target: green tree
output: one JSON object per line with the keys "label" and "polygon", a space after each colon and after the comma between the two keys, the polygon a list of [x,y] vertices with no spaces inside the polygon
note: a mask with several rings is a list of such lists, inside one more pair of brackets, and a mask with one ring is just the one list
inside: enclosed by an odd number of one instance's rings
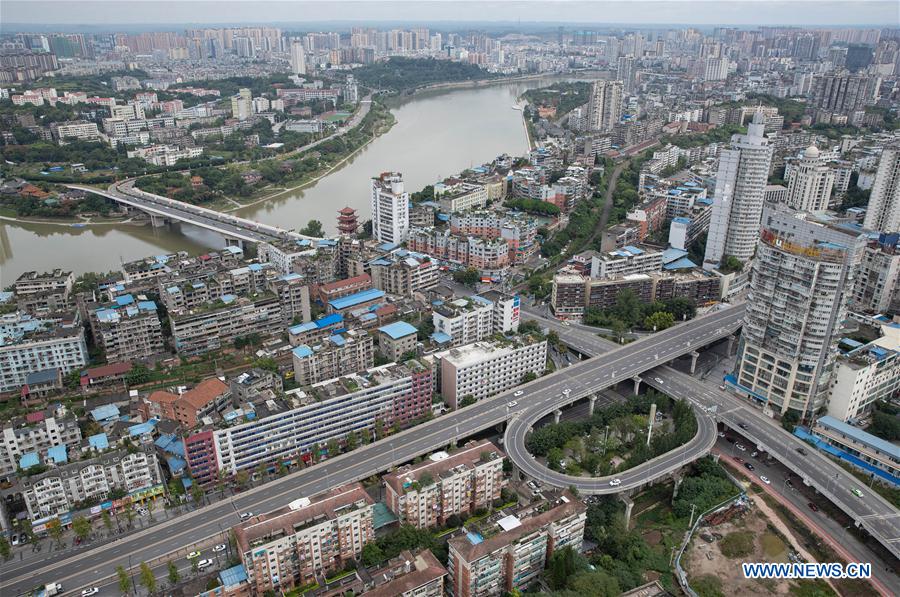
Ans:
{"label": "green tree", "polygon": [[532,371],[529,371],[524,374],[522,378],[521,383],[527,383],[533,381],[538,378],[536,373]]}
{"label": "green tree", "polygon": [[469,406],[475,404],[476,400],[473,395],[467,395],[462,398],[460,405],[461,408]]}
{"label": "green tree", "polygon": [[582,597],[615,597],[621,594],[618,582],[616,578],[603,571],[597,570],[595,571],[582,571],[569,578],[566,584],[567,589]]}
{"label": "green tree", "polygon": [[481,277],[479,272],[476,268],[470,267],[463,270],[458,270],[453,273],[453,278],[455,282],[471,287],[473,287],[479,282]]}
{"label": "green tree", "polygon": [[658,311],[645,318],[644,325],[645,329],[651,329],[657,331],[661,331],[671,327],[674,323],[674,318],[672,314],[664,311]]}
{"label": "green tree", "polygon": [[147,366],[141,363],[133,363],[132,368],[126,375],[126,381],[128,385],[140,385],[149,382],[151,378],[151,372]]}
{"label": "green tree", "polygon": [[9,559],[11,552],[11,546],[8,540],[5,536],[0,535],[0,556],[4,559]]}
{"label": "green tree", "polygon": [[140,584],[144,586],[151,595],[156,589],[157,583],[153,572],[149,565],[145,562],[140,563]]}
{"label": "green tree", "polygon": [[180,578],[179,572],[176,564],[170,561],[167,565],[168,579],[171,585],[175,585],[179,582]]}
{"label": "green tree", "polygon": [[118,582],[118,586],[121,593],[127,595],[131,592],[131,584],[129,575],[122,565],[116,567],[116,571]]}
{"label": "green tree", "polygon": [[359,439],[357,431],[353,430],[347,435],[346,442],[346,447],[347,451],[355,450],[359,443]]}
{"label": "green tree", "polygon": [[719,268],[721,272],[725,273],[738,272],[742,271],[743,267],[743,263],[736,257],[731,255],[726,255],[722,260],[721,264]]}
{"label": "green tree", "polygon": [[72,522],[72,529],[76,536],[83,541],[90,535],[92,528],[90,521],[85,516],[76,516]]}
{"label": "green tree", "polygon": [[375,542],[370,542],[365,545],[362,550],[361,556],[363,564],[367,567],[373,566],[378,564],[385,560],[385,556],[381,548]]}
{"label": "green tree", "polygon": [[107,531],[108,532],[112,530],[113,522],[108,510],[103,509],[101,516],[102,522]]}
{"label": "green tree", "polygon": [[894,415],[889,414],[880,410],[874,410],[872,417],[872,422],[866,431],[891,442],[900,439],[900,418]]}
{"label": "green tree", "polygon": [[311,219],[304,228],[300,229],[300,234],[317,238],[321,238],[325,236],[322,223],[318,220],[314,219]]}
{"label": "green tree", "polygon": [[616,303],[612,309],[612,315],[629,327],[636,325],[640,320],[642,311],[642,307],[639,297],[631,290],[622,290],[617,294]]}
{"label": "green tree", "polygon": [[204,497],[204,490],[195,480],[191,488],[191,496],[195,504],[201,505]]}
{"label": "green tree", "polygon": [[59,520],[60,519],[53,519],[46,524],[46,528],[49,534],[57,543],[60,547],[62,544],[63,528]]}
{"label": "green tree", "polygon": [[68,389],[73,390],[77,389],[80,385],[81,375],[81,371],[76,369],[70,372],[65,376],[64,380],[64,384]]}
{"label": "green tree", "polygon": [[191,568],[192,574],[196,574],[199,570],[199,558],[197,556],[189,558],[189,559],[191,566]]}
{"label": "green tree", "polygon": [[781,426],[786,430],[793,433],[795,427],[800,421],[800,416],[798,412],[794,410],[790,409],[781,416]]}

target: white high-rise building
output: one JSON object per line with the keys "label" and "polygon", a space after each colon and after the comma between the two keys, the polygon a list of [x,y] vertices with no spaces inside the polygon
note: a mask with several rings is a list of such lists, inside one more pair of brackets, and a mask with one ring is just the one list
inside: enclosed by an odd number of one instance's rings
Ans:
{"label": "white high-rise building", "polygon": [[759,234],[759,228],[772,154],[772,149],[764,135],[765,117],[758,111],[754,116],[746,135],[732,135],[731,147],[721,151],[713,201],[713,208],[704,261],[704,269],[713,269],[719,266],[725,256],[733,256],[745,263],[754,255]]}
{"label": "white high-rise building", "polygon": [[616,78],[623,82],[624,90],[624,94],[632,94],[634,90],[634,64],[635,60],[634,56],[629,55],[625,56],[619,57],[617,63],[617,71]]}
{"label": "white high-rise building", "polygon": [[787,204],[797,210],[815,212],[827,210],[835,177],[834,171],[829,167],[825,159],[821,157],[818,149],[814,146],[810,146],[805,151],[803,157],[796,165],[788,184]]}
{"label": "white high-rise building", "polygon": [[811,214],[792,210],[783,206],[767,206],[763,212],[761,232],[750,278],[750,287],[734,379],[735,388],[782,414],[792,409],[807,420],[827,403],[838,341],[861,257],[866,245],[865,235],[831,227]]}
{"label": "white high-rise building", "polygon": [[611,131],[616,123],[621,120],[623,101],[623,81],[596,81],[593,85],[589,103],[589,129],[597,131]]}
{"label": "white high-rise building", "polygon": [[863,227],[872,230],[886,232],[900,232],[900,145],[893,145],[884,148],[879,163],[872,188]]}
{"label": "white high-rise building", "polygon": [[291,70],[296,75],[303,75],[307,74],[306,65],[305,49],[301,41],[296,40],[291,43]]}
{"label": "white high-rise building", "polygon": [[707,57],[705,63],[704,80],[709,81],[719,81],[726,80],[728,75],[729,60],[724,57]]}
{"label": "white high-rise building", "polygon": [[399,243],[406,241],[409,235],[409,194],[404,191],[404,185],[401,173],[386,172],[377,177],[372,179],[371,203],[373,236],[380,242]]}

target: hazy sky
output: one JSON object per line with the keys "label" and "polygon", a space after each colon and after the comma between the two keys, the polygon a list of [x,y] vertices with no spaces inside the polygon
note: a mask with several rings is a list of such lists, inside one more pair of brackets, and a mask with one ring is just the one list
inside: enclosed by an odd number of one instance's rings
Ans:
{"label": "hazy sky", "polygon": [[335,0],[314,2],[285,0],[263,1],[205,0],[180,1],[162,0],[92,0],[88,1],[2,0],[0,4],[0,23],[47,25],[165,24],[170,25],[217,23],[298,23],[316,21],[357,21],[373,23],[381,21],[422,22],[461,21],[552,22],[611,23],[777,25],[874,25],[884,27],[900,27],[900,1],[864,0],[825,1],[815,0],[645,0],[614,1],[548,0],[479,1],[467,0],[397,0],[386,2],[375,0]]}

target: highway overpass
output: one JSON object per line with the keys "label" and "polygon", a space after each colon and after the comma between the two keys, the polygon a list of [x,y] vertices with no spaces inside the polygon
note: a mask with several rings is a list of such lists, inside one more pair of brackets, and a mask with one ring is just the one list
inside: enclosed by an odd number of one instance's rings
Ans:
{"label": "highway overpass", "polygon": [[[900,511],[837,464],[785,430],[757,407],[746,400],[663,365],[642,375],[645,382],[677,398],[686,398],[704,409],[715,406],[715,418],[782,463],[808,485],[813,487],[854,520],[857,526],[866,530],[900,561]],[[551,484],[565,487],[571,484],[571,478],[551,470],[524,454],[524,419],[531,420],[541,412],[538,408],[533,415],[524,417],[521,424],[514,420],[508,424],[504,446],[513,463],[521,464],[524,473]],[[587,356],[605,352],[615,345],[591,332],[584,326],[563,324],[555,320],[542,319],[542,324],[557,332],[561,340]],[[635,485],[634,475],[623,473],[620,489]],[[587,491],[596,486],[594,493],[601,493],[599,486],[610,481],[608,476],[593,485],[582,479]],[[672,456],[668,454],[658,458],[660,468]],[[850,491],[854,488],[862,488],[863,498],[857,497]],[[797,452],[804,447],[805,455]],[[675,462],[669,462],[669,468],[674,467]],[[658,377],[663,383],[654,381]]]}
{"label": "highway overpass", "polygon": [[[629,379],[645,370],[689,352],[696,347],[731,334],[742,318],[744,308],[734,307],[684,323],[644,339],[546,376],[492,398],[484,400],[366,446],[224,500],[107,543],[86,545],[74,554],[51,554],[38,565],[29,561],[4,563],[0,589],[5,594],[22,594],[40,583],[63,582],[67,592],[92,585],[114,573],[116,565],[129,566],[129,554],[133,554],[130,564],[183,554],[184,549],[207,542],[221,542],[222,532],[239,522],[238,512],[251,511],[257,513],[274,510],[301,496],[311,496],[337,485],[371,476],[489,428],[499,425],[526,412],[535,405],[563,404],[562,390],[568,388],[572,393],[595,392],[616,380]],[[653,462],[635,468],[635,475],[649,479],[660,473]],[[518,406],[512,410],[506,405],[520,388],[526,394],[517,398]],[[692,445],[698,454],[709,448],[704,445]],[[647,352],[647,346],[660,345],[660,351]],[[592,344],[585,338],[584,349]]]}

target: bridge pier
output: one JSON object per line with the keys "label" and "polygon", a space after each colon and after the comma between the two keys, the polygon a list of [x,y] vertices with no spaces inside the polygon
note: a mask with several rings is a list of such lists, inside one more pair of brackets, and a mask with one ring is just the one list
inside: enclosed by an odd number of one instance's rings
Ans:
{"label": "bridge pier", "polygon": [[593,416],[595,408],[595,404],[599,396],[595,395],[591,395],[589,398],[589,416]]}
{"label": "bridge pier", "polygon": [[617,495],[621,501],[625,504],[625,521],[626,529],[630,528],[630,519],[634,506],[634,502],[627,493],[621,493]]}
{"label": "bridge pier", "polygon": [[233,246],[238,247],[242,250],[244,249],[244,241],[240,239],[225,237],[225,247],[229,247]]}
{"label": "bridge pier", "polygon": [[727,350],[727,356],[732,356],[734,353],[735,344],[737,339],[736,335],[733,334],[728,337]]}
{"label": "bridge pier", "polygon": [[699,354],[697,351],[690,352],[691,360],[690,373],[693,375],[695,372]]}
{"label": "bridge pier", "polygon": [[162,227],[166,226],[169,222],[166,218],[152,214],[150,215],[151,226],[155,228]]}
{"label": "bridge pier", "polygon": [[554,411],[554,423],[559,424],[560,420],[562,413],[563,412],[559,409],[558,409]]}
{"label": "bridge pier", "polygon": [[683,480],[683,475],[678,472],[674,474],[673,473],[674,485],[672,499],[673,504],[676,497],[677,497],[680,486]]}
{"label": "bridge pier", "polygon": [[639,376],[634,376],[632,379],[634,383],[633,393],[636,395],[639,393],[640,389],[640,385],[643,379]]}

